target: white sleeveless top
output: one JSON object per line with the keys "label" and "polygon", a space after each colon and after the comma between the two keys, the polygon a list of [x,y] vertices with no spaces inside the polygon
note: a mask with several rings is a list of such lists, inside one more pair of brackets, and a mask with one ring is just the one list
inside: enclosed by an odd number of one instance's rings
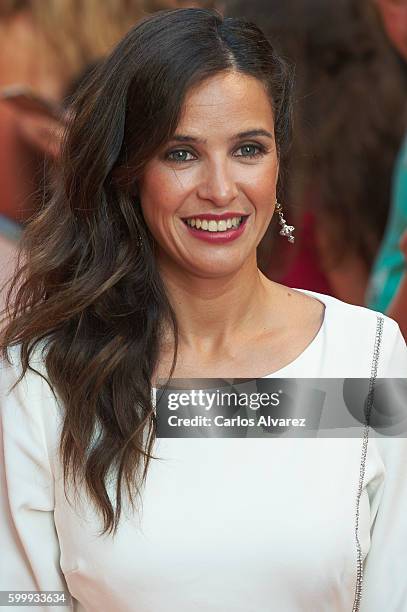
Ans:
{"label": "white sleeveless top", "polygon": [[[157,439],[152,453],[161,459],[151,461],[139,511],[134,515],[126,508],[116,536],[97,536],[102,523],[84,497],[71,507],[65,500],[61,467],[57,455],[61,418],[49,386],[31,371],[9,395],[7,391],[17,377],[18,367],[0,364],[0,400],[3,446],[0,456],[1,512],[0,590],[67,590],[73,598],[71,607],[25,607],[29,610],[70,610],[93,612],[379,612],[407,612],[407,440],[369,438],[361,483],[362,438],[265,438]],[[378,317],[383,317],[377,377],[407,377],[407,348],[396,323],[387,317],[314,292],[306,292],[325,303],[325,319],[316,337],[297,359],[269,377],[370,377]]]}

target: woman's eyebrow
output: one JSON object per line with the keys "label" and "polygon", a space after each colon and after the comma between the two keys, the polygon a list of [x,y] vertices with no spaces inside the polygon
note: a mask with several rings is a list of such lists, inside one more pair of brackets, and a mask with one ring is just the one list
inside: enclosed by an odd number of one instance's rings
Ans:
{"label": "woman's eyebrow", "polygon": [[[236,134],[229,139],[234,140],[253,137],[259,136],[263,136],[273,140],[274,138],[272,133],[264,129],[250,129]],[[174,134],[170,139],[170,141],[179,142],[189,142],[193,143],[206,144],[208,140],[199,138],[184,134]]]}
{"label": "woman's eyebrow", "polygon": [[170,139],[170,143],[171,141],[180,142],[192,142],[196,143],[205,144],[207,141],[203,139],[198,138],[187,135],[179,134],[174,134]]}
{"label": "woman's eyebrow", "polygon": [[273,134],[270,132],[264,129],[251,129],[253,130],[249,130],[238,133],[234,138],[240,139],[244,138],[248,138],[258,136],[264,136],[270,139],[274,139]]}

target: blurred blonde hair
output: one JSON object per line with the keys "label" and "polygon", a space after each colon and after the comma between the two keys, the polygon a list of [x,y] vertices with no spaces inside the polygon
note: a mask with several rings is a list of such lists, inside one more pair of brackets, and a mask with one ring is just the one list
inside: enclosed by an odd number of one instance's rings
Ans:
{"label": "blurred blonde hair", "polygon": [[144,13],[142,6],[144,0],[1,0],[0,13],[3,28],[10,26],[10,20],[21,14],[31,23],[33,42],[28,31],[26,37],[27,46],[38,46],[40,57],[44,51],[48,56],[48,63],[54,63],[56,71],[64,75],[64,80],[70,80],[83,70],[86,65],[107,54],[112,47],[139,19]]}
{"label": "blurred blonde hair", "polygon": [[42,32],[57,54],[57,58],[61,60],[72,76],[79,72],[87,64],[105,55],[112,47],[142,15],[141,0],[30,0],[29,4],[32,12],[35,24]]}

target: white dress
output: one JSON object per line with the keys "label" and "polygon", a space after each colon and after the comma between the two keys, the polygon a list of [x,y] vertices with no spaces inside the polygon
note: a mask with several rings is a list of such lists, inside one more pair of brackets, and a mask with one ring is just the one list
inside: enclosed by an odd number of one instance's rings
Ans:
{"label": "white dress", "polygon": [[[31,371],[8,396],[7,390],[16,379],[18,367],[2,363],[0,389],[2,440],[0,475],[1,491],[0,527],[1,531],[0,590],[69,590],[73,598],[73,607],[25,607],[29,610],[72,610],[94,612],[325,612],[406,612],[407,604],[407,439],[369,437],[362,488],[358,494],[362,456],[362,438],[307,438],[263,439],[255,438],[157,439],[154,451],[162,460],[152,460],[142,498],[142,507],[136,516],[126,511],[115,537],[96,535],[102,524],[83,496],[74,506],[66,503],[57,451],[61,418],[54,398],[46,383]],[[378,316],[384,319],[377,377],[407,377],[407,348],[395,321],[361,307],[351,306],[326,295],[308,292],[325,304],[325,318],[317,335],[300,356],[270,377],[370,377]],[[357,580],[358,557],[363,566],[363,581]],[[361,600],[355,599],[355,592],[361,586]]]}

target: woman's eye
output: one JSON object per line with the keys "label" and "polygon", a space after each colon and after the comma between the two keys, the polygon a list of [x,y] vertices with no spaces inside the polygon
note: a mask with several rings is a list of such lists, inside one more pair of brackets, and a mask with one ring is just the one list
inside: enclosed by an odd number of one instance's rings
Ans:
{"label": "woman's eye", "polygon": [[195,158],[194,157],[189,151],[185,150],[173,150],[175,151],[170,151],[166,156],[168,160],[176,162],[183,162],[190,161]]}
{"label": "woman's eye", "polygon": [[264,149],[261,146],[253,144],[246,144],[238,148],[241,153],[236,156],[241,157],[247,157],[251,158],[260,156],[264,153]]}

